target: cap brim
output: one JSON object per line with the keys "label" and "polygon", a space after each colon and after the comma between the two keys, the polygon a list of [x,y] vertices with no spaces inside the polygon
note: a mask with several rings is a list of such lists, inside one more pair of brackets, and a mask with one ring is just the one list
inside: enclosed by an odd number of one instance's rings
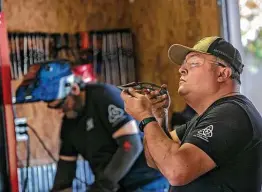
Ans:
{"label": "cap brim", "polygon": [[182,65],[183,62],[187,54],[193,51],[196,51],[192,49],[193,48],[188,47],[178,44],[174,44],[169,48],[168,52],[168,56],[171,62],[178,65]]}
{"label": "cap brim", "polygon": [[208,53],[200,51],[198,51],[192,48],[184,46],[180,44],[174,44],[169,48],[168,52],[168,56],[171,62],[178,65],[182,65],[187,54],[191,52],[196,52],[205,54],[209,54]]}

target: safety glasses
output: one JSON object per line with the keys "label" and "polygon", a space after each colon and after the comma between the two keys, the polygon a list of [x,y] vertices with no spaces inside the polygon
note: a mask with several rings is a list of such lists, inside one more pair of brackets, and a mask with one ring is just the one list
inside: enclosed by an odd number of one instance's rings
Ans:
{"label": "safety glasses", "polygon": [[226,67],[226,65],[222,63],[215,60],[210,60],[205,58],[203,55],[199,54],[194,54],[196,55],[193,55],[183,62],[182,66],[186,67],[188,69],[195,68],[193,67],[198,67],[202,65],[207,61],[208,61],[213,64],[215,64],[222,67]]}

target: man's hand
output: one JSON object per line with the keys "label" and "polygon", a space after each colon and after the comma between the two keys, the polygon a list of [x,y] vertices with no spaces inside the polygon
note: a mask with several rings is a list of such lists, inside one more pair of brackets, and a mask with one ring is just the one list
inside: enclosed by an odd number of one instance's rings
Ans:
{"label": "man's hand", "polygon": [[170,106],[171,101],[170,98],[168,91],[167,94],[158,96],[161,89],[162,89],[166,89],[167,87],[165,84],[160,87],[162,88],[158,90],[149,92],[150,93],[146,94],[147,98],[151,101],[152,107],[152,112],[153,114],[156,118],[162,127],[162,125],[163,119],[167,117],[168,113],[168,109]]}
{"label": "man's hand", "polygon": [[121,96],[125,104],[125,111],[136,119],[136,120],[141,121],[145,118],[154,116],[153,115],[152,110],[152,106],[151,102],[148,98],[148,97],[135,91],[133,88],[129,88],[128,91],[122,91]]}

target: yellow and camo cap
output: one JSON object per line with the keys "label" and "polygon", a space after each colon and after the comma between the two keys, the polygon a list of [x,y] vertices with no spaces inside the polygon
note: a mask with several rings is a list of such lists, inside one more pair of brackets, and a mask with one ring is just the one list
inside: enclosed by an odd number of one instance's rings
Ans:
{"label": "yellow and camo cap", "polygon": [[178,44],[174,44],[169,48],[168,52],[168,56],[171,61],[176,64],[181,65],[182,65],[183,62],[187,54],[191,52],[196,52],[213,55],[223,60],[229,64],[239,75],[242,73],[244,65],[243,65],[240,53],[234,46],[222,38],[220,37],[214,36],[210,36],[212,37],[206,37],[197,42],[192,48],[182,45]]}

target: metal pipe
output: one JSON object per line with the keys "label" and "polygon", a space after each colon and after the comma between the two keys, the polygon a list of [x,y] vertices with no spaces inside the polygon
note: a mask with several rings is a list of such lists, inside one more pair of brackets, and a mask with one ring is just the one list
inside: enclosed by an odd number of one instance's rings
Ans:
{"label": "metal pipe", "polygon": [[[0,12],[0,69],[1,83],[0,91],[1,89],[0,101],[1,99],[0,107],[1,112],[0,121],[1,121],[0,130],[1,137],[0,138],[1,147],[0,152],[0,174],[1,172],[0,179],[1,181],[0,186],[6,189],[0,191],[5,191],[18,192],[17,162],[16,151],[16,141],[14,121],[14,117],[12,105],[11,86],[11,73],[10,69],[11,65],[10,62],[8,44],[8,40],[6,26],[3,12]],[[0,10],[2,10],[2,1],[0,1],[1,6]]]}
{"label": "metal pipe", "polygon": [[[9,185],[10,186],[9,182],[8,173],[8,161],[7,150],[6,133],[5,134],[4,114],[2,90],[2,85],[0,88],[0,118],[1,116],[0,125],[0,191],[10,191]],[[1,82],[3,81],[1,80],[0,80]],[[1,62],[0,65],[1,67]],[[1,76],[0,78],[2,78]]]}
{"label": "metal pipe", "polygon": [[[8,174],[8,167],[7,148],[6,135],[5,131],[4,116],[4,108],[3,95],[2,90],[3,92],[2,85],[1,83],[0,85],[0,119],[1,117],[0,124],[0,191],[9,191]],[[2,0],[0,0],[0,14],[1,16],[2,6]],[[0,59],[0,71],[2,71],[2,64]],[[0,82],[2,82],[2,73],[0,73]],[[0,56],[1,58],[1,54]]]}

